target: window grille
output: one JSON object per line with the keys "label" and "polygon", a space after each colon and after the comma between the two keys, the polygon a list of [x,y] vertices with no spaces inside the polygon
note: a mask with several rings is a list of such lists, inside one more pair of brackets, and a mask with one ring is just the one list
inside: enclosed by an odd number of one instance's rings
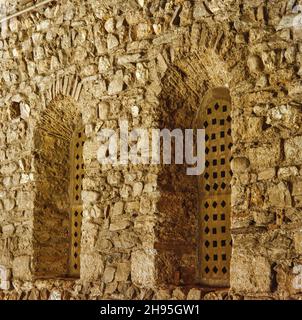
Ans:
{"label": "window grille", "polygon": [[83,189],[82,183],[84,176],[83,148],[85,140],[85,133],[83,128],[79,129],[81,130],[76,130],[72,140],[71,147],[71,167],[70,171],[71,177],[70,185],[71,215],[71,226],[70,230],[71,234],[70,266],[70,275],[79,277],[80,273],[80,254],[81,232],[82,221],[83,213],[83,209],[81,197],[81,192]]}
{"label": "window grille", "polygon": [[203,108],[201,117],[204,129],[206,130],[206,156],[205,171],[201,177],[199,185],[200,189],[200,201],[199,205],[200,211],[200,244],[199,248],[200,266],[200,276],[202,284],[210,286],[229,286],[229,280],[231,249],[232,244],[230,230],[231,194],[231,188],[230,184],[232,175],[230,164],[232,143],[231,130],[230,102],[223,99],[214,99]]}

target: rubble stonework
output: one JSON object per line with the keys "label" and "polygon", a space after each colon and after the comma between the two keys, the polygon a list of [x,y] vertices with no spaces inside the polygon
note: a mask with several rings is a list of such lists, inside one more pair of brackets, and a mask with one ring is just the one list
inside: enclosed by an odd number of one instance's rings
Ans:
{"label": "rubble stonework", "polygon": [[[137,1],[103,0],[61,0],[8,21],[0,40],[0,252],[0,299],[256,299],[301,299],[302,286],[297,285],[297,268],[302,262],[301,232],[302,184],[302,134],[301,97],[302,29],[288,25],[289,17],[300,15],[293,7],[302,1],[194,0],[141,0]],[[228,87],[232,100],[233,174],[232,185],[232,215],[231,219],[233,246],[230,289],[217,290],[201,288],[197,281],[198,266],[197,249],[197,178],[186,175],[185,166],[123,165],[102,165],[97,161],[98,133],[102,127],[118,129],[121,120],[128,120],[131,128],[191,128],[204,96],[211,88]],[[56,143],[43,129],[45,115],[51,115],[51,126],[46,128],[52,135],[73,130],[77,116],[81,115],[87,137],[83,152],[85,166],[81,252],[81,279],[68,279],[65,274],[68,242],[65,232],[68,225],[68,202],[66,198],[68,157],[66,145]],[[22,9],[18,2],[7,0],[7,12]],[[56,209],[46,205],[49,201],[57,203]]]}

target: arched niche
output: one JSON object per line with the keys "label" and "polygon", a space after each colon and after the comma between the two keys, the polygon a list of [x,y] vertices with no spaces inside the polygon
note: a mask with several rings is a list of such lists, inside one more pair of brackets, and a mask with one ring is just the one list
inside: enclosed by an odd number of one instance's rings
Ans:
{"label": "arched niche", "polygon": [[203,285],[215,287],[229,287],[230,271],[230,266],[232,247],[231,232],[230,228],[231,220],[231,182],[232,176],[231,165],[232,155],[231,151],[233,144],[232,140],[231,109],[231,98],[228,89],[222,87],[220,88],[210,89],[205,95],[202,101],[196,117],[195,124],[196,128],[200,128],[205,129],[205,171],[198,179],[198,243],[197,247],[198,253],[198,281]]}
{"label": "arched niche", "polygon": [[40,278],[71,277],[80,277],[80,252],[82,205],[81,201],[82,180],[84,176],[83,147],[85,136],[79,109],[71,98],[58,98],[49,104],[47,108],[43,111],[37,123],[34,135],[35,156],[34,158],[36,193],[34,215],[34,276]]}

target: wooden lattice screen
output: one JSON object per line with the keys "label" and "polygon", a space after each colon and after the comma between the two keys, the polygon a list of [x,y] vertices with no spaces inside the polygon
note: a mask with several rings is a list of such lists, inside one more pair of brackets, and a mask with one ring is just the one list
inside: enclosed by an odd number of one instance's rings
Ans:
{"label": "wooden lattice screen", "polygon": [[71,236],[70,265],[70,275],[73,276],[78,277],[80,273],[80,253],[81,231],[82,220],[83,214],[83,210],[81,196],[81,192],[83,188],[82,183],[84,176],[83,148],[85,137],[84,128],[79,129],[81,130],[76,130],[72,140],[71,147],[71,176],[70,187],[71,209]]}
{"label": "wooden lattice screen", "polygon": [[199,183],[200,201],[199,206],[200,214],[199,218],[200,230],[199,260],[200,276],[201,283],[205,285],[212,286],[225,287],[229,286],[229,282],[231,251],[232,244],[230,230],[231,192],[231,188],[230,184],[232,175],[230,164],[231,158],[232,139],[231,134],[231,117],[230,115],[231,107],[229,99],[220,99],[215,96],[215,99],[207,100],[199,116],[202,125],[206,131],[206,166],[205,171],[201,177]]}

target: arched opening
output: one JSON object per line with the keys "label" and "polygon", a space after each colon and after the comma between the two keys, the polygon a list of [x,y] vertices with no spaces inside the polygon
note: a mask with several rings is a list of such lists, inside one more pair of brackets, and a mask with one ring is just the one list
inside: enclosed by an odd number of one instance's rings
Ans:
{"label": "arched opening", "polygon": [[81,116],[76,107],[70,99],[61,99],[52,102],[41,115],[34,135],[35,151],[35,177],[36,191],[34,221],[34,274],[36,278],[79,277],[80,273],[80,243],[81,239],[82,203],[81,197],[82,181],[84,176],[83,147],[85,136],[81,120]]}
{"label": "arched opening", "polygon": [[205,150],[206,156],[205,171],[198,179],[199,198],[198,227],[199,238],[198,253],[199,258],[198,262],[199,280],[201,284],[209,286],[229,287],[231,251],[232,245],[230,228],[231,202],[231,183],[232,173],[230,163],[232,159],[231,149],[232,147],[231,124],[231,102],[229,91],[224,88],[216,88],[208,92],[203,100],[196,119],[196,127],[205,129]]}
{"label": "arched opening", "polygon": [[[230,162],[232,142],[231,131],[231,91],[226,88],[227,83],[231,88],[234,81],[233,74],[229,73],[225,61],[220,58],[215,50],[202,50],[187,57],[180,56],[167,71],[162,81],[163,85],[160,97],[160,108],[158,108],[158,124],[160,128],[176,129],[197,128],[203,129],[206,116],[207,106],[214,103],[213,108],[217,114],[217,118],[209,118],[209,123],[206,133],[210,130],[217,130],[210,133],[210,138],[214,138],[224,146],[221,152],[220,145],[212,144],[212,140],[208,140],[208,149],[212,148],[213,157],[216,151],[216,158],[210,159],[212,164],[201,176],[187,176],[185,171],[186,165],[177,165],[161,168],[158,181],[161,193],[161,197],[158,204],[160,218],[156,227],[157,271],[158,283],[162,284],[171,283],[179,285],[200,285],[206,289],[229,287],[231,250],[232,246],[230,230],[231,219],[230,215],[231,209]],[[205,211],[201,211],[202,203],[207,196],[212,196],[212,199],[217,198],[217,205],[213,202],[218,212],[218,200],[222,197],[223,193],[227,201],[221,205],[225,212],[217,213],[217,221],[213,206],[212,216],[211,225],[206,225],[202,220],[208,219]],[[212,256],[208,255],[201,243],[207,241],[203,230],[210,232],[218,238],[211,240]],[[211,185],[205,182],[206,171],[211,177]],[[203,186],[210,189],[205,193],[200,192]],[[212,269],[205,276],[202,270],[207,271],[207,267]],[[215,98],[219,105],[218,110],[215,110]],[[218,115],[218,111],[222,110],[222,114],[225,119]],[[226,143],[226,139],[230,139],[230,143]],[[220,126],[219,120],[224,120]],[[218,170],[214,171],[213,167],[217,167]],[[211,258],[212,265],[208,264]],[[227,109],[223,112],[224,105]],[[211,156],[209,151],[207,157]]]}

